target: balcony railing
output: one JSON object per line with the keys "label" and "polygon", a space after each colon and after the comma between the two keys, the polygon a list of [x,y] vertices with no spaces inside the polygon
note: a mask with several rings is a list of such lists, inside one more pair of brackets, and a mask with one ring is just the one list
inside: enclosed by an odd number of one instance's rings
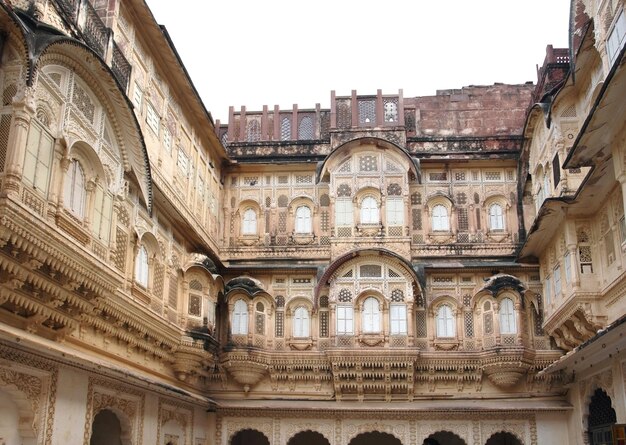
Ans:
{"label": "balcony railing", "polygon": [[130,77],[131,66],[119,47],[115,42],[113,36],[113,31],[105,25],[92,5],[88,0],[54,0],[60,12],[65,15],[66,20],[72,24],[89,47],[90,47],[109,64],[116,78],[126,93]]}

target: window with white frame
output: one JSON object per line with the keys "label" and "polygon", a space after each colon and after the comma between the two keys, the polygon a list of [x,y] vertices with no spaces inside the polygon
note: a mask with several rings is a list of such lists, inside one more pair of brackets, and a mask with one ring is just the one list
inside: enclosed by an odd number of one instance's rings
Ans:
{"label": "window with white frame", "polygon": [[517,331],[516,320],[513,300],[509,298],[505,298],[500,301],[499,309],[500,321],[500,334],[515,334]]}
{"label": "window with white frame", "polygon": [[159,135],[159,130],[160,118],[158,114],[152,104],[148,103],[147,105],[146,120],[149,126],[155,134]]}
{"label": "window with white frame", "polygon": [[374,297],[368,297],[363,303],[361,324],[362,322],[362,333],[376,333],[380,332],[380,314],[379,301]]}
{"label": "window with white frame", "polygon": [[248,332],[248,306],[244,300],[241,299],[236,301],[233,310],[231,320],[231,333],[234,335],[246,335]]}
{"label": "window with white frame", "polygon": [[354,332],[354,311],[352,306],[337,306],[336,310],[337,324],[337,335],[352,335]]}
{"label": "window with white frame", "polygon": [[93,215],[92,222],[92,233],[103,242],[108,243],[110,236],[112,212],[112,198],[109,192],[104,190],[100,184],[95,189],[95,194]]}
{"label": "window with white frame", "polygon": [[164,125],[163,134],[163,145],[167,153],[171,153],[172,143],[172,139],[170,130],[165,126]]}
{"label": "window with white frame", "polygon": [[378,204],[377,200],[371,196],[367,196],[362,200],[361,205],[361,210],[360,214],[361,216],[360,220],[361,224],[377,224],[380,222]]}
{"label": "window with white frame", "polygon": [[406,304],[392,304],[390,307],[390,335],[401,335],[407,333],[407,323]]}
{"label": "window with white frame", "polygon": [[353,226],[353,202],[349,199],[337,199],[335,207],[335,222],[337,226]]}
{"label": "window with white frame", "polygon": [[543,183],[544,194],[545,198],[549,197],[551,194],[551,190],[549,176],[547,172],[545,174],[544,172]]}
{"label": "window with white frame", "polygon": [[561,274],[560,267],[558,264],[554,269],[553,273],[555,292],[555,296],[558,296],[561,292]]}
{"label": "window with white frame", "polygon": [[136,81],[134,85],[133,97],[132,101],[136,108],[140,109],[143,97],[143,91],[140,86]]}
{"label": "window with white frame", "polygon": [[450,306],[446,304],[440,306],[437,312],[436,319],[436,334],[438,338],[450,338],[455,337],[455,324],[453,312]]}
{"label": "window with white frame", "polygon": [[568,284],[571,282],[571,257],[569,253],[570,252],[567,252],[564,257],[565,273],[565,279]]}
{"label": "window with white frame", "polygon": [[145,288],[149,287],[148,286],[149,267],[148,262],[148,252],[145,246],[141,245],[137,253],[135,261],[135,282]]}
{"label": "window with white frame", "polygon": [[54,142],[53,138],[43,127],[32,119],[28,135],[24,161],[23,174],[23,178],[25,182],[44,195],[47,195],[49,184],[49,180]]}
{"label": "window with white frame", "polygon": [[389,226],[400,226],[404,225],[404,207],[402,198],[388,198],[386,202],[386,224]]}
{"label": "window with white frame", "polygon": [[311,209],[307,206],[299,206],[296,210],[295,232],[301,234],[307,234],[312,233],[312,226]]}
{"label": "window with white frame", "polygon": [[83,170],[80,164],[77,160],[72,160],[68,169],[64,185],[64,201],[65,207],[71,211],[75,216],[81,219],[84,217],[84,212],[86,192],[85,185],[85,179]]}
{"label": "window with white frame", "polygon": [[294,311],[293,322],[293,338],[308,338],[310,335],[310,329],[309,331],[310,323],[309,314],[308,310],[304,307],[300,306]]}
{"label": "window with white frame", "polygon": [[257,235],[257,217],[256,213],[253,209],[249,208],[244,211],[243,217],[242,232],[245,235]]}
{"label": "window with white frame", "polygon": [[432,207],[432,231],[449,231],[450,227],[449,223],[448,210],[444,205],[439,204]]}
{"label": "window with white frame", "polygon": [[504,218],[503,209],[501,205],[497,203],[493,203],[489,208],[489,212],[490,230],[504,230]]}
{"label": "window with white frame", "polygon": [[624,43],[626,35],[626,16],[622,10],[619,14],[611,31],[607,39],[607,55],[608,55],[610,64],[612,65],[616,57],[619,53]]}
{"label": "window with white frame", "polygon": [[185,151],[182,147],[179,147],[178,151],[177,160],[177,164],[180,174],[181,174],[186,177],[189,175],[189,157]]}

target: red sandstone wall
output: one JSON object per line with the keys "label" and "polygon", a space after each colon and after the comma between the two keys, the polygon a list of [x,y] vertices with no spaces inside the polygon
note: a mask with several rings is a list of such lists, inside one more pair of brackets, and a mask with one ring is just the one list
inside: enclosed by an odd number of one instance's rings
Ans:
{"label": "red sandstone wall", "polygon": [[526,112],[531,101],[534,85],[530,84],[518,85],[507,85],[498,84],[490,86],[471,86],[453,90],[443,90],[437,91],[437,95],[404,99],[405,108],[416,108],[416,136],[477,136],[520,135],[523,128]]}

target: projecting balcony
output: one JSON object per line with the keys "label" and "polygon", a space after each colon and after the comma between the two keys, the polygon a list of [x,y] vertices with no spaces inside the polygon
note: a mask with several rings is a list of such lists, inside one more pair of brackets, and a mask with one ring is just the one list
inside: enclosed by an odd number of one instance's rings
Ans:
{"label": "projecting balcony", "polygon": [[105,25],[92,5],[88,0],[54,0],[53,2],[61,14],[65,19],[75,30],[79,37],[109,65],[121,88],[126,93],[130,77],[132,67],[113,38],[113,31]]}

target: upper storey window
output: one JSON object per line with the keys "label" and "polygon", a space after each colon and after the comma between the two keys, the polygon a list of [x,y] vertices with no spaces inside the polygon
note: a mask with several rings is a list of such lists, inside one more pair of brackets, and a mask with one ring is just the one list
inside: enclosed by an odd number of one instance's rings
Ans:
{"label": "upper storey window", "polygon": [[242,233],[245,235],[253,235],[257,233],[257,222],[256,213],[253,209],[249,208],[250,209],[245,210],[243,217]]}
{"label": "upper storey window", "polygon": [[77,160],[73,160],[70,165],[65,179],[64,190],[64,201],[65,205],[73,214],[82,219],[84,216],[84,207],[86,190],[85,189],[85,180],[83,170],[80,164]]}
{"label": "upper storey window", "polygon": [[335,210],[336,226],[353,226],[353,208],[352,201],[348,199],[338,199],[335,206]]}
{"label": "upper storey window", "polygon": [[375,124],[376,119],[375,100],[373,99],[369,99],[367,100],[359,100],[358,103],[359,119],[359,123],[367,125],[371,124]]}
{"label": "upper storey window", "polygon": [[311,209],[306,206],[299,206],[296,211],[296,217],[295,232],[301,234],[308,234],[312,232],[312,228]]}
{"label": "upper storey window", "polygon": [[291,122],[290,118],[286,117],[283,117],[281,121],[280,133],[280,137],[283,141],[287,140],[291,140]]}
{"label": "upper storey window", "polygon": [[379,302],[376,298],[372,297],[368,297],[363,303],[362,316],[362,325],[363,333],[376,333],[380,332],[380,313]]}
{"label": "upper storey window", "polygon": [[378,224],[380,220],[379,217],[379,213],[378,204],[375,198],[368,196],[363,199],[361,206],[361,224]]}
{"label": "upper storey window", "polygon": [[145,288],[149,287],[148,286],[149,269],[148,260],[148,253],[146,247],[142,244],[136,256],[135,263],[135,282]]}
{"label": "upper storey window", "polygon": [[370,155],[360,157],[359,162],[359,170],[362,172],[374,172],[378,171],[378,166],[377,157]]}
{"label": "upper storey window", "polygon": [[449,231],[450,225],[449,226],[448,210],[444,205],[438,204],[433,207],[432,212],[432,227],[433,231]]}
{"label": "upper storey window", "polygon": [[24,181],[42,194],[46,195],[48,191],[52,152],[54,144],[54,140],[50,134],[41,126],[33,121],[28,134],[26,150],[24,161],[24,168],[23,177]]}
{"label": "upper storey window", "polygon": [[385,122],[398,122],[398,108],[396,100],[384,100],[384,118]]}
{"label": "upper storey window", "polygon": [[611,31],[607,40],[607,55],[608,55],[610,64],[612,65],[616,57],[619,53],[624,43],[626,35],[626,16],[622,10],[619,14]]}
{"label": "upper storey window", "polygon": [[443,305],[439,307],[437,314],[436,325],[437,337],[442,338],[449,338],[455,336],[454,322],[454,318],[452,310],[449,305]]}
{"label": "upper storey window", "polygon": [[313,121],[310,116],[303,116],[299,124],[298,131],[298,139],[303,140],[310,140],[314,139],[314,130]]}
{"label": "upper storey window", "polygon": [[502,206],[499,204],[493,204],[489,207],[489,211],[490,229],[493,230],[504,230],[504,216]]}
{"label": "upper storey window", "polygon": [[513,301],[509,298],[504,298],[500,303],[500,332],[503,334],[513,334],[517,332],[516,320]]}
{"label": "upper storey window", "polygon": [[294,311],[293,328],[293,338],[304,338],[309,337],[309,327],[310,327],[308,310],[304,307],[300,306]]}
{"label": "upper storey window", "polygon": [[92,225],[92,232],[103,242],[108,243],[110,235],[112,211],[112,195],[100,185],[97,185],[95,191],[95,198]]}
{"label": "upper storey window", "polygon": [[248,333],[248,308],[246,302],[241,299],[235,303],[232,314],[231,323],[232,335],[244,335]]}

